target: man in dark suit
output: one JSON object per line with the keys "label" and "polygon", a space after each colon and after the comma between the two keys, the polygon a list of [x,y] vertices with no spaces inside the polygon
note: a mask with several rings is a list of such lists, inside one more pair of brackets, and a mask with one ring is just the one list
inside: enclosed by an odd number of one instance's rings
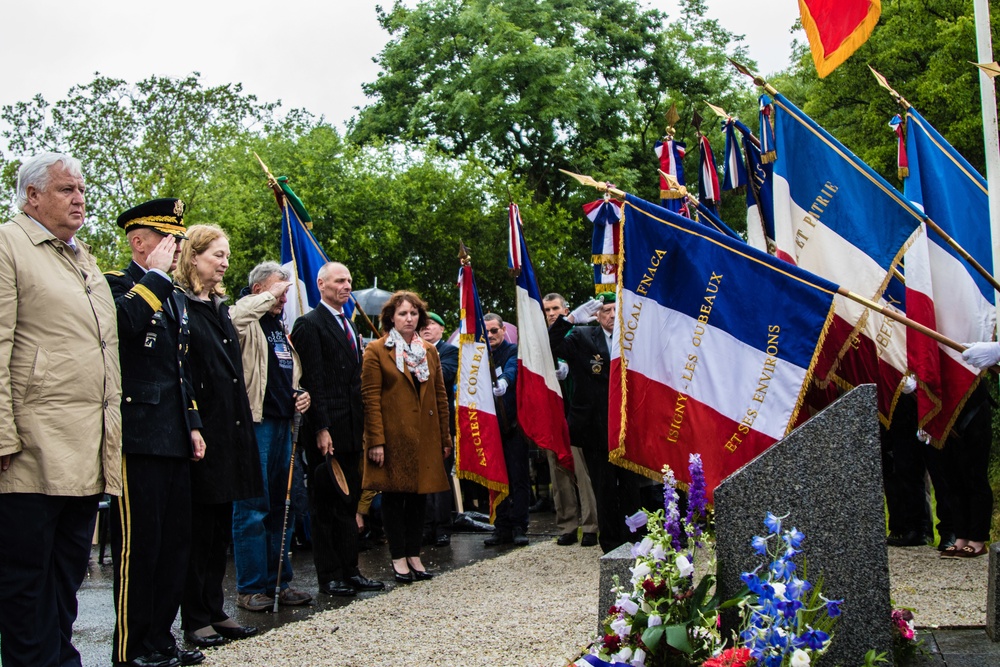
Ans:
{"label": "man in dark suit", "polygon": [[180,651],[171,632],[183,589],[191,539],[191,489],[189,459],[201,459],[206,449],[199,431],[201,424],[186,373],[189,332],[185,298],[174,294],[174,285],[167,273],[175,268],[184,231],[183,202],[177,199],[156,199],[127,210],[116,221],[125,231],[133,259],[124,270],[105,273],[116,304],[122,377],[123,467],[123,495],[112,499],[111,541],[115,573],[116,621],[112,659],[115,666],[154,667],[197,664],[205,659],[200,651]]}
{"label": "man in dark suit", "polygon": [[[427,312],[427,326],[419,333],[424,340],[435,345],[439,356],[449,403],[449,429],[453,439],[455,435],[455,383],[458,367],[458,348],[442,339],[445,328],[444,320],[437,313]],[[427,495],[427,503],[424,533],[424,543],[447,547],[450,543],[451,514],[453,505],[451,490]],[[451,480],[454,462],[454,451],[444,461],[446,473]]]}
{"label": "man in dark suit", "polygon": [[[609,462],[608,433],[608,416],[610,353],[616,308],[614,292],[606,292],[577,309],[567,317],[559,316],[548,329],[553,354],[567,362],[574,389],[567,418],[572,443],[582,449],[596,497],[600,546],[606,554],[631,538],[624,519],[641,508],[640,488],[647,484],[642,477]],[[583,323],[596,312],[598,326],[574,326],[574,322]]]}
{"label": "man in dark suit", "polygon": [[[361,394],[361,337],[343,310],[351,296],[352,280],[349,270],[342,263],[330,262],[319,269],[316,282],[322,299],[316,308],[296,320],[290,338],[302,362],[301,386],[309,392],[312,400],[306,415],[305,442],[315,444],[305,448],[310,472],[310,511],[314,558],[320,590],[330,595],[352,596],[358,591],[382,590],[385,584],[363,576],[358,569],[358,532],[357,513],[361,482],[360,466],[362,453],[363,409]],[[348,496],[343,498],[331,469],[332,459],[338,463],[348,486]]]}

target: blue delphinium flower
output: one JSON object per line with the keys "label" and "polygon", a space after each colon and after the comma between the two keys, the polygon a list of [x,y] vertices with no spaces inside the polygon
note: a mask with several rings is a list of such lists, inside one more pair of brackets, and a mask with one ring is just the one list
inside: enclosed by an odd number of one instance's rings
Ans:
{"label": "blue delphinium flower", "polygon": [[751,593],[759,595],[762,593],[762,584],[755,572],[745,572],[741,574],[741,579],[747,586]]}
{"label": "blue delphinium flower", "polygon": [[684,532],[681,526],[679,512],[677,505],[676,479],[672,470],[666,464],[663,468],[664,490],[664,502],[665,512],[663,528],[671,537],[671,544],[675,551],[680,551],[682,544],[681,538]]}
{"label": "blue delphinium flower", "polygon": [[794,527],[789,531],[785,531],[782,538],[788,545],[791,549],[797,549],[806,536],[800,531]]}
{"label": "blue delphinium flower", "polygon": [[812,585],[806,581],[793,576],[790,581],[786,585],[786,597],[793,599],[799,599],[805,593],[812,588]]}
{"label": "blue delphinium flower", "polygon": [[770,534],[779,534],[781,531],[781,519],[785,517],[776,517],[772,512],[767,512],[764,522],[765,526],[769,531]]}
{"label": "blue delphinium flower", "polygon": [[823,648],[826,643],[830,640],[830,634],[807,626],[807,630],[792,642],[799,648],[808,648],[812,650],[819,650]]}
{"label": "blue delphinium flower", "polygon": [[699,454],[691,454],[689,458],[689,472],[691,480],[688,491],[688,509],[685,519],[689,529],[695,538],[699,537],[702,532],[699,519],[705,517],[707,505],[706,484],[702,461]]}
{"label": "blue delphinium flower", "polygon": [[779,579],[785,580],[791,578],[796,569],[796,564],[792,561],[785,558],[780,558],[773,562],[770,567],[771,572]]}
{"label": "blue delphinium flower", "polygon": [[839,616],[841,612],[840,610],[840,606],[844,601],[843,599],[837,600],[831,600],[823,598],[825,600],[827,613],[832,618]]}
{"label": "blue delphinium flower", "polygon": [[789,600],[788,599],[777,602],[776,606],[785,618],[790,618],[794,617],[797,611],[803,607],[803,605],[801,601],[793,599]]}
{"label": "blue delphinium flower", "polygon": [[753,536],[752,540],[751,545],[758,555],[766,555],[767,551],[767,539],[763,537],[759,536]]}

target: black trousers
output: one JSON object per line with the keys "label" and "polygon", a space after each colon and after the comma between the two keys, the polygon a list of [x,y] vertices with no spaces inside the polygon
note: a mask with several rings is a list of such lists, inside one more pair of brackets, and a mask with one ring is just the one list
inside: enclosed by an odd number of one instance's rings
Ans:
{"label": "black trousers", "polygon": [[191,500],[190,463],[187,459],[125,454],[123,458],[123,494],[111,502],[111,541],[115,575],[114,586],[116,621],[112,651],[112,662],[127,662],[155,651],[170,650],[176,643],[170,629],[181,603],[191,545]]}
{"label": "black trousers", "polygon": [[528,457],[528,442],[518,431],[503,437],[502,443],[509,486],[509,494],[497,507],[495,523],[496,530],[509,532],[516,528],[527,530],[529,519],[530,491],[530,477]]}
{"label": "black trousers", "polygon": [[610,462],[607,449],[588,447],[582,449],[595,495],[597,507],[599,534],[599,544],[605,554],[626,542],[634,541],[635,537],[627,527],[625,519],[639,510],[642,506],[643,500],[642,489],[649,487],[650,510],[654,510],[662,506],[662,494],[657,505],[653,496],[655,485],[650,485],[645,478]]}
{"label": "black trousers", "polygon": [[5,532],[0,542],[0,662],[5,667],[77,667],[81,665],[80,655],[72,644],[72,628],[77,616],[77,592],[87,572],[99,496],[76,497],[10,493],[0,495],[0,524]]}
{"label": "black trousers", "polygon": [[[426,509],[424,523],[424,532],[432,539],[441,535],[451,535],[452,513],[454,506],[454,499],[452,489],[444,491],[425,495],[426,501]],[[447,479],[451,482],[451,473],[454,462],[454,451],[444,462],[445,471]]]}
{"label": "black trousers", "polygon": [[943,450],[950,487],[955,537],[972,541],[988,541],[990,534],[990,526],[994,499],[988,476],[989,460],[992,437],[992,407],[987,395],[985,386],[981,384],[976,390],[959,416]]}
{"label": "black trousers", "polygon": [[383,524],[390,551],[391,558],[396,559],[407,557],[419,557],[421,547],[426,501],[426,494],[383,492],[381,505]]}
{"label": "black trousers", "polygon": [[225,621],[228,617],[223,608],[224,598],[223,584],[227,563],[227,550],[232,541],[232,502],[207,504],[193,502],[191,518],[192,542],[181,606],[182,629],[186,631],[194,631],[212,624]]}
{"label": "black trousers", "polygon": [[329,464],[322,460],[312,468],[309,487],[310,515],[314,561],[320,586],[333,581],[341,581],[358,574],[358,532],[356,516],[360,494],[361,479],[360,468],[362,452],[338,453],[334,454],[343,471],[350,493],[347,499],[342,498],[334,487],[335,483],[329,469]]}
{"label": "black trousers", "polygon": [[917,425],[917,405],[914,397],[903,395],[898,402],[890,429],[880,428],[883,457],[883,483],[889,516],[888,522],[890,532],[902,534],[912,531],[925,535],[932,535],[929,503],[925,489],[925,456],[929,447],[916,439]]}

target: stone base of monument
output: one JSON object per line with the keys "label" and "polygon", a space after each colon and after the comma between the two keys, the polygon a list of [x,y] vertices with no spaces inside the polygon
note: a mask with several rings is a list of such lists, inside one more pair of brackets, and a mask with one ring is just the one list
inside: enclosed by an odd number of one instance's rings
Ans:
{"label": "stone base of monument", "polygon": [[630,568],[635,565],[635,559],[631,554],[632,543],[626,543],[600,557],[600,575],[597,623],[599,633],[602,629],[601,624],[608,614],[608,610],[617,597],[611,590],[615,585],[613,578],[617,575],[621,583],[625,584],[627,589],[632,576]]}
{"label": "stone base of monument", "polygon": [[732,475],[715,489],[718,583],[724,600],[743,589],[740,573],[755,569],[763,560],[749,546],[754,535],[767,535],[763,520],[768,510],[778,516],[788,514],[782,525],[800,529],[806,536],[802,546],[807,563],[807,577],[814,584],[822,574],[825,597],[845,600],[831,646],[821,663],[831,665],[863,665],[865,652],[872,649],[892,660],[891,609],[878,421],[874,385],[864,385],[849,392]]}
{"label": "stone base of monument", "polygon": [[1000,541],[990,544],[989,555],[987,605],[986,633],[993,642],[1000,642]]}

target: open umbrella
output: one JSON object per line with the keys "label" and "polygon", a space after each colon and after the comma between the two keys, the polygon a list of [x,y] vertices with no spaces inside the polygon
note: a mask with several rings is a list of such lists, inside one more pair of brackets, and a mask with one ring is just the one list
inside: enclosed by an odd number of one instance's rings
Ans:
{"label": "open umbrella", "polygon": [[382,308],[391,296],[391,292],[375,287],[353,291],[353,295],[354,299],[365,313],[374,321],[378,318]]}

